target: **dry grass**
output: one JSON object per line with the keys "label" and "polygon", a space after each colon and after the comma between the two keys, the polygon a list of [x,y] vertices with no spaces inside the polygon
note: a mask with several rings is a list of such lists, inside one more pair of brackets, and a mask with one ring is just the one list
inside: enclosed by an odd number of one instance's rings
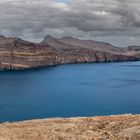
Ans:
{"label": "dry grass", "polygon": [[79,118],[59,119],[60,118],[52,119],[36,120],[20,122],[12,123],[6,123],[0,124],[0,140],[140,140],[140,115],[121,115],[121,116],[99,117]]}

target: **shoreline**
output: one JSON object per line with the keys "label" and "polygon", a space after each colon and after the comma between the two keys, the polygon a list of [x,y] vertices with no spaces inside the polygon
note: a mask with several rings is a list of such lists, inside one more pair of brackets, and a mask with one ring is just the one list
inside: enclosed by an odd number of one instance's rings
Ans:
{"label": "shoreline", "polygon": [[104,64],[119,63],[128,63],[133,62],[131,63],[136,62],[140,62],[140,60],[133,60],[129,61],[119,61],[105,62],[81,62],[77,63],[79,62],[75,63],[70,63],[58,64],[47,66],[38,67],[28,68],[14,69],[0,69],[0,73],[1,71],[5,71],[9,72],[9,71],[11,72],[14,71],[12,72],[16,71],[14,72],[19,71],[25,71],[40,70],[49,68],[58,67],[56,66],[70,65],[85,64]]}

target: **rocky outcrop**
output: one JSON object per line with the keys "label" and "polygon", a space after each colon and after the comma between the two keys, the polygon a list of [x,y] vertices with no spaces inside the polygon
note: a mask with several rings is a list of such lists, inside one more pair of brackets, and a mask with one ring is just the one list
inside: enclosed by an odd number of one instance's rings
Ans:
{"label": "rocky outcrop", "polygon": [[121,48],[113,46],[112,44],[104,42],[100,42],[91,40],[81,40],[77,38],[69,37],[63,37],[65,38],[61,38],[60,41],[66,43],[76,46],[81,46],[79,47],[89,49],[96,50],[106,52],[118,54],[122,54],[123,52],[123,50]]}
{"label": "rocky outcrop", "polygon": [[126,52],[127,51],[122,48],[116,47],[108,43],[104,42],[100,42],[89,40],[81,40],[76,38],[70,37],[65,37],[60,39],[52,37],[53,36],[46,36],[43,41],[42,44],[48,44],[57,50],[57,51],[62,53],[66,55],[67,56],[72,56],[72,58],[76,58],[74,60],[74,62],[116,62],[127,61],[131,61],[138,60],[133,54],[132,56],[126,53]]}
{"label": "rocky outcrop", "polygon": [[127,46],[129,47],[125,48],[126,55],[134,56],[139,59],[140,59],[140,46]]}
{"label": "rocky outcrop", "polygon": [[[102,42],[88,41],[81,41],[81,45],[79,40],[77,39],[79,42],[78,44],[74,43],[74,38],[71,42],[66,41],[66,38],[59,39],[51,37],[52,36],[46,36],[42,42],[40,43],[36,43],[25,41],[19,38],[9,38],[2,36],[0,36],[0,69],[26,69],[33,68],[46,67],[60,64],[73,63],[97,62],[110,62],[129,61],[133,61],[138,59],[133,55],[125,54],[124,51],[119,48],[115,47],[110,44]],[[85,44],[83,43],[86,42]]]}
{"label": "rocky outcrop", "polygon": [[56,59],[57,55],[57,51],[53,48],[48,45],[49,44],[44,45],[32,43],[30,42],[24,41],[18,38],[11,38],[1,37],[0,40],[0,68],[3,69],[23,69],[36,67],[40,67],[46,66],[53,65],[57,64]]}

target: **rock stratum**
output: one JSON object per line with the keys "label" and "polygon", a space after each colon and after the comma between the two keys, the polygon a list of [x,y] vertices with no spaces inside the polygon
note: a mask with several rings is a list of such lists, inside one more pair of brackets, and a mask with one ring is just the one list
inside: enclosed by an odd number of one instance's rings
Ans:
{"label": "rock stratum", "polygon": [[0,140],[140,140],[140,115],[119,115],[117,116],[96,117],[78,118],[70,118],[66,119],[62,118],[49,119],[35,120],[21,122],[11,123],[4,123],[0,124]]}
{"label": "rock stratum", "polygon": [[140,60],[140,47],[138,46],[130,46],[127,48],[123,48],[115,47],[112,45],[108,43],[104,42],[98,42],[91,40],[81,40],[76,38],[70,37],[65,37],[60,39],[52,37],[53,36],[46,36],[42,42],[40,43],[35,43],[23,40],[17,37],[14,38],[10,37],[0,36],[0,69],[8,69],[15,70],[37,68],[41,67],[45,67],[62,64],[75,63],[97,62],[114,62],[131,61],[135,61]]}

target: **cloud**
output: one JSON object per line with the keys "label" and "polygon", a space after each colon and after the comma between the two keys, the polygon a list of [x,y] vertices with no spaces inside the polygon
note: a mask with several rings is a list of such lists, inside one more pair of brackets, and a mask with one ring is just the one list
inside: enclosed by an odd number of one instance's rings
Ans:
{"label": "cloud", "polygon": [[94,36],[98,37],[107,36],[140,36],[140,1],[138,0],[66,0],[50,0],[0,0],[0,34],[11,36],[19,36],[25,38],[33,38],[38,40],[47,34],[51,34],[57,36],[61,36],[70,35],[79,37],[86,38]]}

